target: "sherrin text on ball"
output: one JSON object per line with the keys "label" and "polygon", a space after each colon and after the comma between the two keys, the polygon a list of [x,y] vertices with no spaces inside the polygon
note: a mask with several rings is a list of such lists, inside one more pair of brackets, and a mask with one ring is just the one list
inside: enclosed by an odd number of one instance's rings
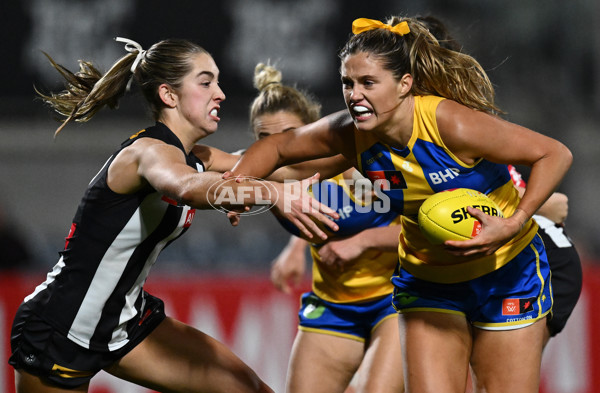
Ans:
{"label": "sherrin text on ball", "polygon": [[426,199],[419,209],[418,218],[419,227],[427,239],[433,244],[441,244],[448,240],[466,240],[475,237],[481,231],[481,223],[467,211],[469,206],[476,208],[489,215],[503,217],[503,213],[493,200],[479,191],[463,188],[456,189],[439,192]]}

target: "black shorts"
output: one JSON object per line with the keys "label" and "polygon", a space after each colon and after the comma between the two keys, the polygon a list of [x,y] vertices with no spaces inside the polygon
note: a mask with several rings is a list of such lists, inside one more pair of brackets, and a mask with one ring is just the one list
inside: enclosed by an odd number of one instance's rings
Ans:
{"label": "black shorts", "polygon": [[109,366],[124,356],[149,335],[165,318],[164,305],[161,300],[146,293],[144,310],[140,315],[149,315],[136,324],[136,328],[130,333],[129,341],[125,346],[114,351],[96,351],[84,348],[69,339],[48,323],[40,318],[24,302],[19,308],[15,317],[11,333],[11,344],[12,354],[9,359],[9,364],[16,369],[20,369],[49,381],[54,385],[64,388],[75,388],[90,381],[93,376],[101,370]]}
{"label": "black shorts", "polygon": [[574,246],[561,248],[557,247],[544,230],[540,229],[539,233],[545,243],[548,259],[552,274],[551,281],[554,302],[553,307],[552,317],[547,319],[547,324],[551,336],[555,336],[562,331],[578,300],[582,289],[582,268],[579,256]]}

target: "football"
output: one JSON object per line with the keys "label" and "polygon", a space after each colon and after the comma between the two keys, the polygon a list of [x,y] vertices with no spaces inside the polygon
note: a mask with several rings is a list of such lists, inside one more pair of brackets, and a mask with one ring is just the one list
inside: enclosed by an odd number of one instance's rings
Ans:
{"label": "football", "polygon": [[503,213],[496,203],[484,194],[475,190],[463,188],[456,189],[439,192],[432,195],[425,200],[419,209],[418,216],[418,224],[425,237],[433,244],[441,244],[448,240],[467,240],[477,235],[481,229],[481,223],[467,212],[467,207],[471,206],[480,210],[489,215],[503,217]]}

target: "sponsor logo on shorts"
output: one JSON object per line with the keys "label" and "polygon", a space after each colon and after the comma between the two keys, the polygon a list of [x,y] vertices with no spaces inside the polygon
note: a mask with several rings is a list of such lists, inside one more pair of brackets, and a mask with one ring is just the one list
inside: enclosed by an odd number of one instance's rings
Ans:
{"label": "sponsor logo on shorts", "polygon": [[506,322],[517,322],[522,321],[531,320],[534,318],[530,315],[527,315],[529,316],[518,318],[508,318],[507,317]]}
{"label": "sponsor logo on shorts", "polygon": [[306,305],[302,313],[305,318],[310,319],[316,319],[320,318],[323,314],[325,310],[325,306],[321,303],[320,299],[313,295],[311,295],[303,301],[307,304]]}
{"label": "sponsor logo on shorts", "polygon": [[325,310],[325,306],[318,304],[314,304],[312,303],[307,305],[303,311],[303,316],[308,319],[317,319],[321,317]]}
{"label": "sponsor logo on shorts", "polygon": [[405,292],[401,292],[396,294],[395,293],[394,299],[401,305],[407,305],[417,300],[419,298],[417,297]]}
{"label": "sponsor logo on shorts", "polygon": [[532,311],[533,311],[533,305],[537,298],[533,297],[534,298],[527,298],[523,299],[515,298],[504,299],[502,303],[502,315],[517,315]]}
{"label": "sponsor logo on shorts", "polygon": [[36,356],[33,354],[29,354],[24,358],[24,362],[30,365],[34,363],[36,359]]}

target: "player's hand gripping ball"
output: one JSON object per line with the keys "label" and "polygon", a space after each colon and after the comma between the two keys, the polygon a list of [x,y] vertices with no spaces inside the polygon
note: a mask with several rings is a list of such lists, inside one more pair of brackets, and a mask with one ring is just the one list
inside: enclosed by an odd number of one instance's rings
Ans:
{"label": "player's hand gripping ball", "polygon": [[467,207],[471,206],[478,209],[491,216],[504,216],[497,204],[484,194],[478,191],[464,188],[450,190],[439,192],[426,199],[421,206],[418,213],[418,221],[421,231],[432,244],[441,244],[448,240],[467,240],[476,236],[481,230],[481,223],[467,212]]}

